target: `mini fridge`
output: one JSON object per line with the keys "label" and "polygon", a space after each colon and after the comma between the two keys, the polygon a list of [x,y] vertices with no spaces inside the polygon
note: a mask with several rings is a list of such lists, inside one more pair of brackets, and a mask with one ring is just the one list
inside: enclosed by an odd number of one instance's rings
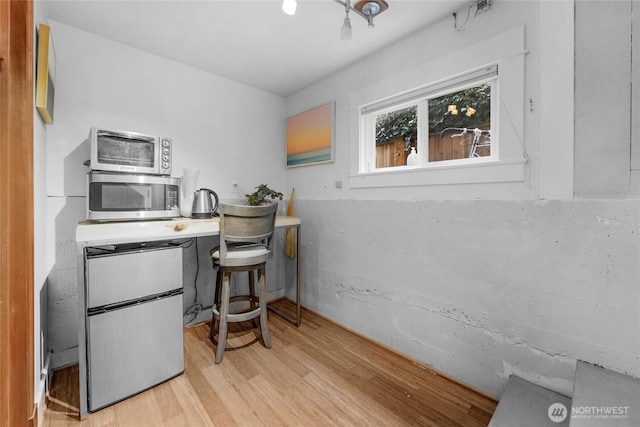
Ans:
{"label": "mini fridge", "polygon": [[93,412],[155,386],[184,372],[182,278],[182,247],[170,242],[154,242],[86,248],[86,298],[87,388],[88,410]]}

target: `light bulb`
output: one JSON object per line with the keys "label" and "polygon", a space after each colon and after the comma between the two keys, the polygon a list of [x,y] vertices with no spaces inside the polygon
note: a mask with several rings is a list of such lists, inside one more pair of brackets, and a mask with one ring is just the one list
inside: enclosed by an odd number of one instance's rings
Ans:
{"label": "light bulb", "polygon": [[350,6],[350,0],[346,0],[345,5],[345,18],[343,22],[343,24],[341,28],[341,39],[345,41],[347,41],[351,39],[352,35],[352,28],[350,22],[349,16]]}
{"label": "light bulb", "polygon": [[294,15],[296,11],[297,5],[297,4],[296,0],[283,0],[282,7],[283,12],[287,14],[288,15]]}
{"label": "light bulb", "polygon": [[347,16],[344,21],[341,30],[341,39],[347,41],[351,39],[352,37],[352,28],[351,26],[349,17]]}

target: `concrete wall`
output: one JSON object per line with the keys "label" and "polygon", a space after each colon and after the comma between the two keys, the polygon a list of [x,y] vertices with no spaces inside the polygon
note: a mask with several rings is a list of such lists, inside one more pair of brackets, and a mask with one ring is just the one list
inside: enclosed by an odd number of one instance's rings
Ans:
{"label": "concrete wall", "polygon": [[[77,223],[85,219],[86,174],[89,170],[82,163],[89,158],[88,134],[91,126],[96,126],[169,136],[173,138],[174,159],[173,176],[183,176],[183,168],[200,169],[198,186],[214,189],[222,200],[236,199],[262,182],[285,190],[285,173],[282,167],[284,130],[282,122],[284,103],[282,98],[86,33],[52,20],[51,24],[57,55],[57,76],[54,124],[47,129],[47,252],[50,264],[48,307],[49,348],[53,351],[53,366],[58,367],[77,362],[77,324],[78,320],[75,231]],[[185,266],[193,269],[199,260],[204,272],[198,279],[200,304],[205,305],[212,299],[207,284],[211,277],[205,241],[199,248],[200,256],[196,261],[194,249],[186,249]],[[185,278],[185,304],[195,303],[194,272],[187,272]],[[234,181],[239,184],[240,190],[232,186]]]}
{"label": "concrete wall", "polygon": [[638,274],[640,214],[637,201],[619,200],[548,201],[536,200],[504,201],[384,201],[342,200],[338,201],[298,200],[295,211],[303,218],[303,304],[345,326],[498,396],[511,373],[571,394],[575,359],[582,359],[637,376],[639,343]]}
{"label": "concrete wall", "polygon": [[[290,170],[289,179],[296,187],[296,213],[303,218],[303,304],[341,324],[499,397],[512,372],[570,396],[576,358],[640,377],[640,267],[640,208],[637,178],[628,163],[631,141],[629,136],[630,30],[630,1],[619,2],[495,2],[492,10],[479,16],[466,32],[455,32],[450,17],[286,99],[289,116],[329,100],[336,100],[336,161],[332,164]],[[358,189],[334,186],[335,181],[347,182],[357,145],[350,133],[348,100],[351,93],[378,81],[386,84],[412,68],[495,35],[520,25],[526,27],[525,111],[523,145],[529,158],[528,174],[523,182],[484,184]]]}

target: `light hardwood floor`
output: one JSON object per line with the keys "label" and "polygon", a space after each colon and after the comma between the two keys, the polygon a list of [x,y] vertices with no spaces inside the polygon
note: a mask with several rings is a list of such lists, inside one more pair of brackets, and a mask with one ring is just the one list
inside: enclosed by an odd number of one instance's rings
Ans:
{"label": "light hardwood floor", "polygon": [[[301,426],[486,426],[496,406],[495,401],[347,330],[314,313],[305,310],[301,327],[297,328],[273,313],[269,313],[269,325],[273,346],[270,351],[257,342],[247,345],[255,337],[250,333],[239,331],[232,333],[222,364],[214,364],[214,345],[208,340],[209,326],[202,324],[185,330],[185,373],[156,387],[90,415],[80,423],[78,414],[79,400],[77,365],[55,372],[45,415],[45,426],[106,425],[129,426],[274,426],[278,425]],[[288,308],[292,305],[287,301],[281,301]]]}

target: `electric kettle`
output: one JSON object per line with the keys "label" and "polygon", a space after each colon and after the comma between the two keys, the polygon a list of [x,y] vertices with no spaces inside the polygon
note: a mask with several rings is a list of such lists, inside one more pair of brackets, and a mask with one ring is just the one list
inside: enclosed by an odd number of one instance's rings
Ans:
{"label": "electric kettle", "polygon": [[[219,201],[216,193],[213,190],[202,188],[194,192],[194,201],[193,201],[191,217],[194,218],[211,218],[217,210]],[[215,199],[215,205],[213,202],[211,196]]]}

